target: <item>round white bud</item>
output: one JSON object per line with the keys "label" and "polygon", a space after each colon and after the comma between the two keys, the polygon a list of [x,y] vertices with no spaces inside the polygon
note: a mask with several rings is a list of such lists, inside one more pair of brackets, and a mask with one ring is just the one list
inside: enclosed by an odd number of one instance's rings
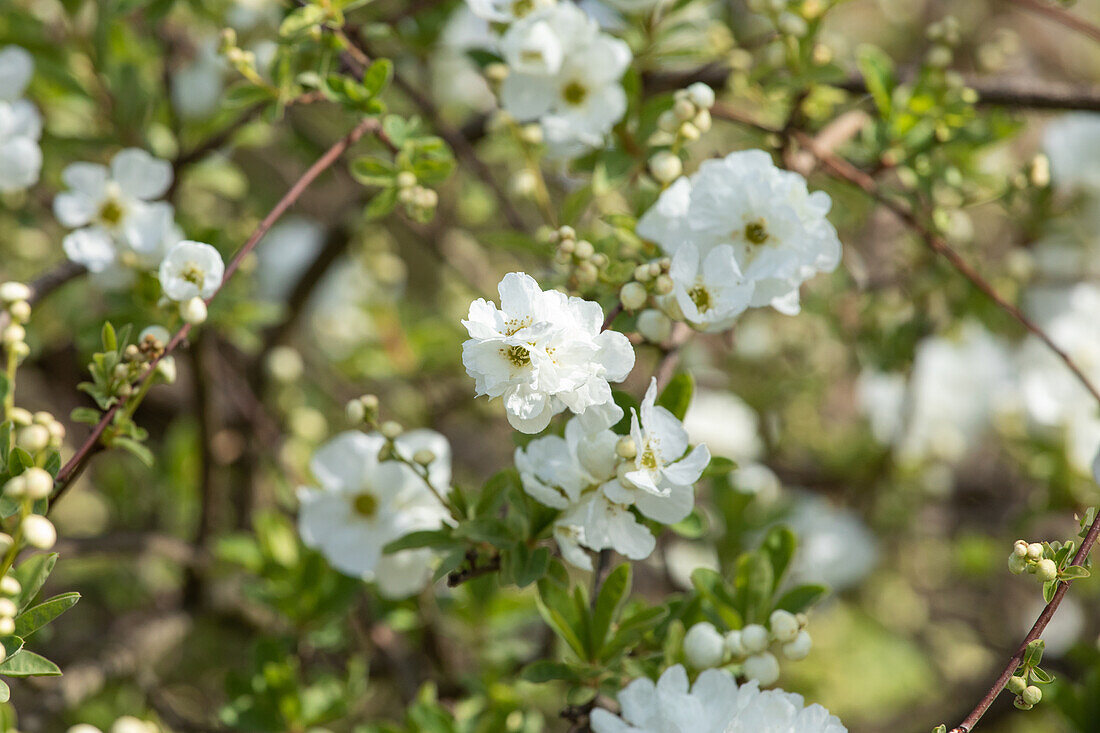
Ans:
{"label": "round white bud", "polygon": [[1029,543],[1025,540],[1020,539],[1015,542],[1013,548],[1013,553],[1021,557],[1027,556],[1029,549]]}
{"label": "round white bud", "polygon": [[9,636],[14,634],[15,628],[15,620],[11,617],[0,617],[0,636]]}
{"label": "round white bud", "polygon": [[9,598],[0,598],[0,617],[5,617],[10,618],[15,616],[18,610],[15,603]]}
{"label": "round white bud", "polygon": [[519,136],[522,141],[531,145],[537,145],[542,143],[544,139],[543,129],[539,123],[532,123],[523,126],[519,132]]}
{"label": "round white bud", "polygon": [[1041,582],[1048,582],[1056,579],[1058,571],[1056,563],[1052,559],[1044,558],[1037,563],[1036,572],[1037,579]]}
{"label": "round white bud", "polygon": [[668,295],[674,290],[674,282],[667,274],[661,274],[656,279],[654,286],[656,292],[661,295]]}
{"label": "round white bud", "polygon": [[743,646],[741,634],[740,630],[732,630],[725,635],[725,646],[728,653],[733,657],[740,658],[746,656],[746,652]]}
{"label": "round white bud", "polygon": [[366,408],[359,398],[350,400],[346,405],[345,410],[346,418],[350,424],[355,425],[361,424],[365,420],[366,414]]}
{"label": "round white bud", "polygon": [[800,630],[796,635],[794,639],[781,647],[783,653],[786,658],[795,661],[801,660],[807,657],[812,647],[812,641],[808,632],[804,630]]}
{"label": "round white bud", "polygon": [[266,362],[268,372],[276,381],[286,384],[298,380],[304,373],[304,363],[300,353],[293,347],[282,345],[272,349],[268,355]]}
{"label": "round white bud", "polygon": [[564,240],[576,240],[576,232],[574,228],[568,225],[564,225],[558,228],[557,233],[560,238]]}
{"label": "round white bud", "polygon": [[429,449],[423,448],[416,451],[413,456],[413,461],[422,466],[429,466],[437,457],[435,453]]}
{"label": "round white bud", "polygon": [[493,82],[502,82],[509,74],[509,68],[505,63],[495,62],[485,66],[484,71],[486,78]]}
{"label": "round white bud", "polygon": [[700,111],[692,121],[692,124],[701,132],[706,132],[712,127],[712,117],[709,110],[704,109]]}
{"label": "round white bud", "polygon": [[662,343],[668,340],[671,334],[672,323],[668,316],[656,309],[646,309],[639,314],[636,325],[640,334],[648,341],[652,343]]}
{"label": "round white bud", "polygon": [[26,335],[25,329],[19,324],[11,323],[3,331],[2,339],[4,344],[10,346],[16,343],[24,342]]}
{"label": "round white bud", "polygon": [[22,428],[18,431],[16,441],[17,445],[32,454],[32,455],[42,450],[48,446],[50,438],[49,430],[41,424],[33,424]]}
{"label": "round white bud", "polygon": [[1044,549],[1041,543],[1032,543],[1028,545],[1027,555],[1030,560],[1039,560],[1043,555]]}
{"label": "round white bud", "polygon": [[781,32],[787,35],[797,37],[802,37],[806,35],[808,28],[805,20],[801,17],[793,13],[788,12],[784,12],[778,17],[777,26]]}
{"label": "round white bud", "polygon": [[748,657],[744,662],[742,668],[747,679],[756,680],[761,687],[772,685],[778,680],[780,671],[779,663],[776,657],[768,651]]}
{"label": "round white bud", "polygon": [[777,641],[781,643],[787,643],[793,641],[799,632],[799,623],[793,613],[780,609],[773,612],[769,619],[769,624],[772,636]]}
{"label": "round white bud", "polygon": [[9,311],[13,320],[17,322],[24,323],[30,319],[31,313],[31,307],[28,301],[24,300],[13,302],[9,307]]}
{"label": "round white bud", "polygon": [[1027,704],[1032,706],[1039,703],[1042,698],[1042,692],[1040,688],[1034,685],[1030,685],[1024,689],[1024,690],[1020,695]]}
{"label": "round white bud", "polygon": [[4,484],[3,493],[8,497],[12,499],[22,499],[26,494],[26,482],[24,476],[20,475],[11,478]]}
{"label": "round white bud", "polygon": [[741,642],[746,653],[752,655],[763,651],[768,648],[769,638],[768,630],[763,626],[759,624],[750,624],[741,629]]}
{"label": "round white bud", "polygon": [[398,188],[410,188],[416,185],[417,181],[416,175],[410,171],[400,171],[395,178],[395,182]]}
{"label": "round white bud", "polygon": [[692,122],[684,122],[679,129],[679,133],[686,141],[697,141],[701,136],[701,132]]}
{"label": "round white bud", "polygon": [[698,111],[693,102],[686,97],[681,97],[675,101],[672,109],[673,113],[679,120],[684,121],[692,119]]}
{"label": "round white bud", "polygon": [[400,423],[390,420],[383,423],[380,427],[380,431],[385,438],[392,440],[400,436],[404,431]]}
{"label": "round white bud", "polygon": [[24,536],[28,544],[36,549],[49,550],[55,543],[57,538],[55,526],[45,516],[34,514],[25,517],[22,524]]}
{"label": "round white bud", "polygon": [[670,109],[660,114],[657,121],[658,128],[664,132],[673,133],[679,128],[680,122],[675,113]]}
{"label": "round white bud", "polygon": [[208,313],[207,305],[201,297],[196,296],[180,304],[179,309],[181,317],[186,322],[195,325],[201,324],[207,319]]}
{"label": "round white bud", "polygon": [[9,596],[17,595],[22,591],[22,587],[19,581],[12,575],[5,575],[0,581],[0,593]]}
{"label": "round white bud", "polygon": [[10,281],[0,284],[0,300],[6,303],[10,303],[29,300],[32,294],[31,288],[27,285],[23,283],[14,281]]}
{"label": "round white bud", "polygon": [[637,454],[637,447],[634,440],[631,436],[623,436],[618,439],[615,447],[616,453],[619,457],[628,460],[635,458]]}
{"label": "round white bud", "polygon": [[708,109],[712,107],[715,101],[715,93],[711,87],[702,82],[695,82],[687,87],[686,90],[688,97],[695,105],[702,109]]}
{"label": "round white bud", "polygon": [[677,179],[681,174],[683,169],[681,159],[676,155],[669,151],[659,151],[649,158],[648,167],[655,180],[663,184],[667,184]]}
{"label": "round white bud", "polygon": [[175,359],[170,356],[164,356],[157,362],[156,371],[159,376],[163,379],[166,384],[173,384],[177,378],[177,369]]}
{"label": "round white bud", "polygon": [[583,285],[592,285],[598,280],[599,272],[595,265],[588,261],[584,261],[577,266],[575,273],[578,282]]}
{"label": "round white bud", "polygon": [[38,500],[48,498],[52,492],[54,482],[52,476],[44,469],[37,467],[33,467],[26,470],[22,475],[25,481],[25,486],[26,496],[32,500]]}
{"label": "round white bud", "polygon": [[644,306],[648,298],[648,294],[643,284],[634,281],[627,283],[621,288],[619,296],[623,307],[630,311],[634,311]]}
{"label": "round white bud", "polygon": [[584,260],[591,258],[595,252],[593,244],[587,240],[578,240],[575,245],[574,253],[577,258]]}
{"label": "round white bud", "polygon": [[691,627],[684,638],[683,647],[685,656],[690,665],[699,670],[712,668],[721,664],[725,651],[724,638],[710,622],[700,622]]}
{"label": "round white bud", "polygon": [[33,416],[30,411],[20,407],[15,407],[10,412],[9,416],[13,423],[18,426],[23,426],[31,424],[33,421]]}

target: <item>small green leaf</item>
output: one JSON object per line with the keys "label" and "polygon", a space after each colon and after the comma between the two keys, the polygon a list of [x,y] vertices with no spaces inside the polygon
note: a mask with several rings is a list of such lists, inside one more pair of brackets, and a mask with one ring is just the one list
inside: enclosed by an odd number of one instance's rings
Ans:
{"label": "small green leaf", "polygon": [[656,404],[667,409],[680,420],[684,419],[691,402],[694,389],[694,380],[690,373],[682,372],[673,377],[657,399]]}
{"label": "small green leaf", "polygon": [[543,683],[558,680],[563,680],[571,682],[579,682],[582,678],[571,666],[565,663],[548,660],[540,660],[526,666],[521,673],[521,677],[528,682],[537,683]]}
{"label": "small green leaf", "polygon": [[1054,580],[1043,583],[1043,597],[1045,603],[1049,603],[1052,601],[1055,594],[1058,582],[1057,580]]}
{"label": "small green leaf", "polygon": [[1041,661],[1045,647],[1045,642],[1041,639],[1036,639],[1028,644],[1023,659],[1022,664],[1026,667],[1036,667]]}
{"label": "small green leaf", "polygon": [[392,187],[383,189],[373,196],[364,209],[363,214],[364,220],[368,222],[378,220],[383,218],[393,211],[397,202],[397,189]]}
{"label": "small green leaf", "polygon": [[364,185],[384,187],[393,186],[396,174],[396,170],[392,162],[375,157],[365,156],[354,160],[350,167],[350,171],[355,179]]}
{"label": "small green leaf", "polygon": [[788,568],[797,548],[797,539],[794,533],[788,528],[784,526],[777,526],[769,530],[761,545],[761,549],[771,561],[775,586],[780,586],[785,573]]}
{"label": "small green leaf", "polygon": [[632,573],[630,563],[622,563],[611,571],[604,580],[597,597],[590,627],[591,639],[591,648],[598,653],[602,650],[613,622],[624,599],[629,595],[632,582]]}
{"label": "small green leaf", "polygon": [[32,602],[47,579],[57,561],[58,555],[55,553],[34,555],[29,558],[13,571],[14,578],[19,581],[22,588],[20,594],[14,598],[17,608],[21,611]]}
{"label": "small green leaf", "polygon": [[826,596],[830,590],[825,586],[817,584],[805,584],[792,589],[782,595],[775,605],[775,609],[780,609],[795,613],[803,612]]}
{"label": "small green leaf", "polygon": [[1090,571],[1085,567],[1078,565],[1072,565],[1065,568],[1061,573],[1061,580],[1070,580],[1082,578],[1086,578],[1090,576]]}
{"label": "small green leaf", "polygon": [[1054,676],[1050,674],[1038,667],[1031,668],[1031,677],[1037,682],[1041,684],[1048,684],[1054,681]]}
{"label": "small green leaf", "polygon": [[112,446],[120,448],[132,454],[148,467],[152,467],[155,463],[155,459],[153,453],[144,445],[130,438],[124,437],[117,437],[111,442]]}
{"label": "small green leaf", "polygon": [[868,44],[863,44],[856,49],[857,65],[878,110],[880,115],[884,119],[889,119],[892,111],[892,100],[893,90],[896,85],[893,62],[887,54],[878,47]]}
{"label": "small green leaf", "polygon": [[393,74],[393,65],[391,61],[383,58],[373,62],[365,72],[362,81],[364,87],[369,95],[373,97],[381,94],[391,81]]}
{"label": "small green leaf", "polygon": [[17,616],[15,620],[15,635],[25,638],[29,636],[75,605],[81,597],[76,591],[56,596],[42,603],[27,609]]}
{"label": "small green leaf", "polygon": [[43,657],[25,649],[21,649],[20,651],[10,656],[0,664],[0,675],[12,677],[55,676],[61,676],[61,671],[56,664]]}
{"label": "small green leaf", "polygon": [[7,703],[10,699],[10,688],[4,681],[0,680],[0,703]]}
{"label": "small green leaf", "polygon": [[104,323],[101,333],[101,339],[104,351],[116,351],[118,348],[118,343],[116,333],[112,324],[109,321]]}

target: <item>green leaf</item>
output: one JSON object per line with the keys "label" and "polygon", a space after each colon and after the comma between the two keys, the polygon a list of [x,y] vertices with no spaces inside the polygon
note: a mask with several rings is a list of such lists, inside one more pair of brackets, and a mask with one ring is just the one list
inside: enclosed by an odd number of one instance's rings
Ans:
{"label": "green leaf", "polygon": [[373,62],[364,73],[362,83],[369,95],[373,97],[381,94],[391,81],[393,74],[393,65],[391,61],[383,58]]}
{"label": "green leaf", "polygon": [[1043,597],[1045,603],[1049,603],[1052,601],[1055,594],[1058,582],[1057,580],[1055,580],[1043,583]]}
{"label": "green leaf", "polygon": [[662,621],[667,612],[667,608],[659,606],[645,608],[622,619],[610,640],[604,646],[600,655],[600,661],[606,664],[639,642],[646,632]]}
{"label": "green leaf", "polygon": [[27,469],[34,466],[34,460],[26,450],[18,447],[13,447],[9,455],[8,462],[8,473],[12,476],[17,476]]}
{"label": "green leaf", "polygon": [[763,621],[767,612],[774,589],[774,580],[771,562],[765,553],[759,551],[742,555],[738,561],[735,579],[735,593],[739,607],[746,622]]}
{"label": "green leaf", "polygon": [[117,335],[112,324],[109,321],[104,323],[101,333],[101,340],[104,351],[117,351],[118,347]]}
{"label": "green leaf", "polygon": [[451,535],[451,531],[448,527],[444,529],[414,531],[386,544],[383,549],[384,554],[391,554],[403,550],[428,547],[433,548],[451,548],[457,544]]}
{"label": "green leaf", "polygon": [[350,167],[350,171],[355,179],[364,185],[387,187],[393,186],[396,174],[396,170],[392,162],[379,158],[365,155],[354,160]]}
{"label": "green leaf", "polygon": [[15,635],[25,638],[29,636],[75,605],[80,599],[80,594],[76,592],[71,592],[56,596],[42,603],[27,609],[17,616],[15,620]]}
{"label": "green leaf", "polygon": [[321,23],[325,18],[325,10],[318,5],[306,5],[290,12],[281,23],[279,29],[279,35],[284,38],[296,36]]}
{"label": "green leaf", "polygon": [[10,636],[0,637],[0,643],[3,647],[6,656],[11,656],[17,653],[23,648],[24,644],[23,638],[17,635],[8,635]]}
{"label": "green leaf", "polygon": [[682,372],[672,377],[668,384],[657,399],[656,404],[667,409],[680,420],[684,419],[691,402],[694,388],[694,380],[690,373]]}
{"label": "green leaf", "polygon": [[737,468],[738,464],[734,461],[728,458],[721,456],[712,455],[709,463],[701,476],[704,478],[719,476],[725,476]]}
{"label": "green leaf", "polygon": [[829,590],[827,586],[816,584],[804,584],[788,591],[775,603],[775,609],[780,609],[795,613],[803,612],[818,602],[828,594]]}
{"label": "green leaf", "polygon": [[484,542],[498,546],[510,543],[513,539],[504,520],[496,517],[482,517],[459,524],[454,530],[454,536],[458,538],[467,539],[477,542]]}
{"label": "green leaf", "polygon": [[875,103],[880,115],[885,121],[891,117],[893,91],[896,85],[893,62],[887,54],[878,47],[868,44],[863,44],[856,49],[857,66]]}
{"label": "green leaf", "polygon": [[738,609],[738,604],[731,595],[722,576],[715,571],[708,568],[698,568],[691,573],[691,580],[694,588],[701,598],[706,600],[721,619],[724,624],[730,628],[740,628],[743,624],[743,618],[741,613]]}
{"label": "green leaf", "polygon": [[548,547],[537,547],[530,551],[524,544],[519,544],[516,549],[523,548],[517,553],[511,553],[514,559],[512,564],[511,575],[513,581],[519,588],[523,588],[541,579],[548,570],[551,556]]}
{"label": "green leaf", "polygon": [[486,481],[479,494],[474,509],[475,516],[480,517],[495,514],[503,502],[505,496],[510,488],[522,489],[519,473],[514,469],[506,469],[495,474]]}
{"label": "green leaf", "polygon": [[761,551],[767,555],[771,562],[773,573],[773,582],[776,587],[780,586],[785,573],[789,566],[797,547],[797,539],[793,531],[784,526],[777,526],[769,530],[761,545]]}
{"label": "green leaf", "polygon": [[544,579],[538,583],[537,607],[544,620],[581,660],[586,658],[585,645],[581,639],[586,620],[579,615],[572,598],[566,589]]}
{"label": "green leaf", "polygon": [[630,563],[623,563],[614,568],[606,577],[600,589],[593,612],[589,629],[591,635],[590,640],[592,649],[598,654],[603,648],[612,624],[624,599],[629,595],[632,582],[632,571]]}
{"label": "green leaf", "polygon": [[1045,647],[1045,642],[1041,639],[1036,639],[1028,644],[1022,661],[1023,666],[1028,667],[1036,667],[1041,661]]}
{"label": "green leaf", "polygon": [[13,576],[19,581],[22,588],[20,594],[14,598],[17,608],[21,611],[34,600],[56,563],[58,557],[56,553],[33,555],[13,571]]}
{"label": "green leaf", "polygon": [[1054,676],[1050,674],[1038,667],[1031,668],[1031,677],[1037,682],[1041,684],[1048,684],[1054,681]]}
{"label": "green leaf", "polygon": [[1090,571],[1085,567],[1078,565],[1072,565],[1067,567],[1061,572],[1061,580],[1070,580],[1082,578],[1086,578],[1090,576]]}
{"label": "green leaf", "polygon": [[579,682],[582,678],[571,666],[565,663],[548,660],[540,660],[526,666],[521,673],[522,679],[534,683],[543,683],[558,680],[563,680],[571,682]]}
{"label": "green leaf", "polygon": [[379,191],[368,203],[364,209],[363,214],[364,220],[368,222],[378,220],[386,216],[394,210],[397,202],[397,189],[391,187]]}
{"label": "green leaf", "polygon": [[152,467],[155,463],[155,459],[153,453],[145,446],[139,442],[130,438],[124,437],[117,437],[112,440],[111,445],[122,449],[130,453],[139,459],[145,466]]}
{"label": "green leaf", "polygon": [[94,425],[98,422],[101,416],[101,412],[93,408],[85,407],[79,407],[73,409],[70,415],[72,421],[82,423]]}
{"label": "green leaf", "polygon": [[0,679],[0,703],[7,703],[10,699],[10,689],[8,685]]}
{"label": "green leaf", "polygon": [[61,676],[61,671],[56,664],[43,657],[25,649],[21,649],[20,651],[10,656],[0,664],[0,675],[12,677],[53,676]]}

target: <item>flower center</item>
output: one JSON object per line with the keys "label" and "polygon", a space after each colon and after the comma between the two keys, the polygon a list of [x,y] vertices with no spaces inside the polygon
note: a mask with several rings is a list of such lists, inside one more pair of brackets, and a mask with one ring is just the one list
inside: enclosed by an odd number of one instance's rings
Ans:
{"label": "flower center", "polygon": [[575,80],[568,83],[562,90],[562,97],[566,103],[575,106],[582,104],[588,96],[589,89],[581,82]]}
{"label": "flower center", "polygon": [[356,496],[353,502],[353,507],[355,512],[362,517],[369,519],[374,517],[377,512],[378,506],[378,500],[373,494],[367,493],[361,493]]}
{"label": "flower center", "polygon": [[654,451],[651,445],[647,444],[645,449],[641,455],[640,460],[641,466],[649,470],[655,470],[657,467],[657,459]]}
{"label": "flower center", "polygon": [[530,353],[528,349],[520,345],[514,345],[500,350],[505,356],[514,366],[521,367],[529,365],[531,360]]}
{"label": "flower center", "polygon": [[710,309],[712,304],[711,299],[711,295],[704,285],[697,283],[688,293],[689,297],[696,306],[700,313],[705,312]]}
{"label": "flower center", "polygon": [[506,326],[505,335],[511,336],[518,332],[518,331],[531,325],[531,318],[530,316],[520,319],[512,319],[507,321],[505,325]]}
{"label": "flower center", "polygon": [[744,233],[745,239],[752,244],[761,245],[769,238],[769,234],[763,220],[758,221],[749,223],[745,226]]}
{"label": "flower center", "polygon": [[113,198],[109,198],[101,204],[98,214],[98,220],[109,227],[117,226],[122,220],[125,212],[123,207],[117,199]]}
{"label": "flower center", "polygon": [[203,269],[197,264],[193,262],[187,262],[180,271],[180,277],[184,280],[192,284],[201,289],[205,278]]}
{"label": "flower center", "polygon": [[511,5],[512,14],[517,18],[521,18],[527,15],[535,8],[535,4],[534,0],[514,0]]}

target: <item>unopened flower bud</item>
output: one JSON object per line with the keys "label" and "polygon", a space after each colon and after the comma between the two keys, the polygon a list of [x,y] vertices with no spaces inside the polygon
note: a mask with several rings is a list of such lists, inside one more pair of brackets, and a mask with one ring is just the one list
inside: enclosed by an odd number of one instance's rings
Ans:
{"label": "unopened flower bud", "polygon": [[687,87],[686,90],[688,97],[695,105],[702,109],[708,109],[712,107],[715,101],[715,94],[712,88],[703,82],[695,82]]}
{"label": "unopened flower bud", "polygon": [[11,617],[0,617],[0,636],[10,636],[14,634],[15,628],[15,620]]}
{"label": "unopened flower bud", "polygon": [[3,490],[3,494],[11,499],[18,500],[26,496],[26,482],[24,476],[20,475],[10,478],[4,485]]}
{"label": "unopened flower bud", "polygon": [[684,638],[683,647],[685,656],[690,665],[698,670],[709,669],[721,664],[725,651],[724,638],[710,622],[702,622],[693,625]]}
{"label": "unopened flower bud", "polygon": [[437,456],[434,452],[427,448],[423,448],[416,451],[413,456],[413,461],[422,466],[427,466],[436,460]]}
{"label": "unopened flower bud", "polygon": [[557,231],[559,237],[563,240],[576,240],[576,233],[573,227],[564,224],[563,226],[559,227]]}
{"label": "unopened flower bud", "polygon": [[19,581],[12,575],[5,575],[0,581],[0,594],[8,596],[14,596],[20,594],[22,590],[22,587]]}
{"label": "unopened flower bud", "polygon": [[379,429],[382,435],[386,438],[392,440],[400,436],[404,431],[400,423],[390,420],[382,424]]}
{"label": "unopened flower bud", "polygon": [[675,133],[679,127],[681,121],[677,117],[675,113],[671,110],[667,110],[660,114],[657,121],[658,128],[662,131],[670,133]]}
{"label": "unopened flower bud", "polygon": [[1021,557],[1026,557],[1029,550],[1029,543],[1025,540],[1020,539],[1015,542],[1013,548],[1013,553]]}
{"label": "unopened flower bud", "polygon": [[727,651],[732,657],[741,658],[747,655],[742,643],[741,634],[741,630],[732,630],[725,635],[725,646]]}
{"label": "unopened flower bud", "polygon": [[621,458],[628,460],[635,458],[637,454],[637,447],[632,437],[628,436],[623,436],[617,441],[615,449],[617,455]]}
{"label": "unopened flower bud", "polygon": [[655,180],[664,184],[670,183],[678,178],[683,171],[681,158],[669,151],[661,151],[654,154],[648,161],[648,167]]}
{"label": "unopened flower bud", "polygon": [[705,109],[700,111],[692,121],[692,123],[700,132],[705,133],[712,127],[712,117],[710,111]]}
{"label": "unopened flower bud", "polygon": [[579,264],[576,269],[576,273],[577,281],[583,285],[590,285],[595,284],[598,279],[599,273],[595,265],[588,261],[584,261]]}
{"label": "unopened flower bud", "polygon": [[1013,553],[1009,556],[1008,563],[1008,568],[1011,573],[1018,575],[1026,571],[1027,567],[1027,561],[1025,557]]}
{"label": "unopened flower bud", "polygon": [[673,114],[681,121],[687,121],[694,117],[697,112],[696,108],[692,101],[685,97],[676,100],[672,109]]}
{"label": "unopened flower bud", "polygon": [[345,405],[345,414],[349,423],[353,425],[358,425],[364,422],[366,415],[366,409],[360,399],[352,399]]}
{"label": "unopened flower bud", "polygon": [[25,341],[26,334],[25,329],[19,324],[11,323],[4,330],[2,336],[3,343],[8,346]]}
{"label": "unopened flower bud", "polygon": [[531,145],[537,145],[542,143],[544,138],[542,127],[536,123],[523,125],[519,132],[520,139],[524,142]]}
{"label": "unopened flower bud", "polygon": [[49,444],[50,436],[48,429],[42,425],[38,424],[33,424],[20,429],[17,435],[16,441],[17,445],[33,455],[46,448]]}
{"label": "unopened flower bud", "polygon": [[686,141],[697,141],[701,136],[700,130],[691,122],[684,122],[679,129],[679,133]]}
{"label": "unopened flower bud", "polygon": [[31,313],[31,307],[28,301],[24,300],[20,300],[11,304],[9,311],[13,320],[20,323],[25,323],[30,319]]}
{"label": "unopened flower bud", "polygon": [[177,369],[175,359],[171,356],[163,356],[157,364],[156,369],[156,373],[163,379],[166,384],[173,384],[177,378]]}
{"label": "unopened flower bud", "polygon": [[1020,695],[1026,703],[1033,706],[1041,701],[1042,697],[1042,690],[1037,686],[1031,685],[1026,687],[1024,691]]}
{"label": "unopened flower bud", "polygon": [[777,26],[782,33],[799,38],[805,36],[808,30],[806,22],[803,18],[793,13],[785,12],[778,17]]}
{"label": "unopened flower bud", "polygon": [[781,643],[787,643],[793,641],[799,632],[799,625],[795,616],[789,612],[781,609],[778,609],[772,613],[769,619],[769,624],[772,636],[777,641]]}
{"label": "unopened flower bud", "polygon": [[757,681],[760,686],[768,686],[773,684],[778,680],[780,671],[779,663],[775,656],[767,651],[747,658],[744,662],[742,668],[745,675],[748,679]]}
{"label": "unopened flower bud", "polygon": [[1026,702],[1021,696],[1017,696],[1013,701],[1014,707],[1020,710],[1025,711],[1031,710],[1034,706]]}
{"label": "unopened flower bud", "polygon": [[18,610],[15,603],[9,598],[0,598],[0,617],[7,617],[9,618],[14,617]]}
{"label": "unopened flower bud", "polygon": [[650,271],[648,264],[642,264],[635,267],[634,274],[634,279],[640,282],[645,283],[652,279],[653,276]]}
{"label": "unopened flower bud", "polygon": [[417,181],[416,175],[410,171],[400,171],[395,178],[395,182],[398,188],[410,188],[416,185]]}
{"label": "unopened flower bud", "polygon": [[576,242],[574,253],[577,258],[584,260],[591,258],[595,252],[593,244],[587,240],[580,240]]}
{"label": "unopened flower bud", "polygon": [[1044,154],[1039,154],[1034,157],[1031,163],[1030,176],[1031,182],[1034,186],[1042,188],[1050,184],[1051,176],[1049,158]]}
{"label": "unopened flower bud", "polygon": [[207,305],[201,297],[196,296],[179,305],[180,314],[184,321],[196,325],[201,324],[207,319],[208,313]]}
{"label": "unopened flower bud", "polygon": [[812,639],[807,631],[801,630],[796,635],[794,639],[781,647],[784,656],[793,661],[798,661],[807,657],[812,647]]}
{"label": "unopened flower bud", "polygon": [[649,342],[658,344],[666,342],[671,335],[672,323],[668,316],[656,309],[646,309],[639,314],[636,325],[640,334]]}
{"label": "unopened flower bud", "polygon": [[509,67],[505,64],[497,62],[485,65],[484,72],[486,78],[492,82],[501,82],[509,75]]}
{"label": "unopened flower bud", "polygon": [[609,263],[609,259],[607,255],[601,252],[597,252],[588,259],[598,269],[604,269]]}
{"label": "unopened flower bud", "polygon": [[13,423],[18,426],[23,426],[31,424],[33,421],[33,416],[30,411],[20,407],[15,407],[10,412],[9,416]]}
{"label": "unopened flower bud", "polygon": [[36,514],[31,514],[24,518],[22,525],[24,537],[29,545],[39,550],[49,550],[55,543],[57,538],[55,526],[46,517]]}
{"label": "unopened flower bud", "polygon": [[0,301],[7,303],[12,303],[18,301],[26,301],[31,297],[32,293],[30,287],[24,283],[13,281],[9,281],[0,284]]}
{"label": "unopened flower bud", "polygon": [[1028,545],[1027,553],[1028,559],[1035,560],[1042,558],[1044,549],[1041,543],[1032,543]]}
{"label": "unopened flower bud", "polygon": [[1048,582],[1056,579],[1058,571],[1056,563],[1052,559],[1044,558],[1037,563],[1036,572],[1037,579],[1041,582]]}
{"label": "unopened flower bud", "polygon": [[535,194],[538,189],[538,179],[536,174],[532,171],[528,169],[523,169],[516,172],[512,177],[510,183],[510,189],[513,194],[519,197],[529,197]]}
{"label": "unopened flower bud", "polygon": [[759,624],[750,624],[741,629],[741,642],[747,654],[756,654],[763,651],[768,648],[769,636],[767,629],[763,626]]}
{"label": "unopened flower bud", "polygon": [[666,295],[672,292],[674,288],[673,280],[667,274],[662,274],[657,277],[654,288],[657,293],[661,295]]}
{"label": "unopened flower bud", "polygon": [[32,500],[36,501],[42,499],[48,498],[52,491],[54,483],[53,478],[46,470],[38,467],[31,467],[25,471],[22,475],[25,481],[25,486],[26,496]]}
{"label": "unopened flower bud", "polygon": [[624,308],[631,311],[636,310],[644,306],[648,298],[648,294],[645,288],[642,284],[635,281],[632,281],[625,284],[620,291],[620,300]]}
{"label": "unopened flower bud", "polygon": [[1012,694],[1021,695],[1028,686],[1025,677],[1018,675],[1013,675],[1008,681],[1006,687]]}

